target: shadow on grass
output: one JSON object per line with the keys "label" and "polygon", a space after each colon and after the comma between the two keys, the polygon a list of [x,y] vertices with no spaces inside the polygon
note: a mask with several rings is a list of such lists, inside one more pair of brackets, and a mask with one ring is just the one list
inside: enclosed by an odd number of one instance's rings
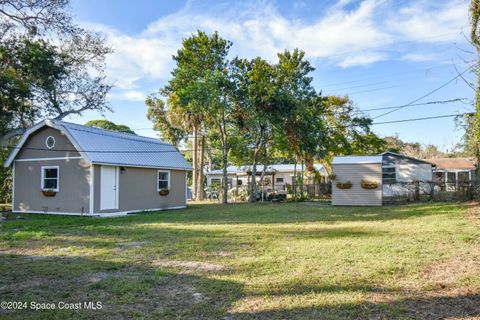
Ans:
{"label": "shadow on grass", "polygon": [[87,230],[91,226],[98,230],[102,227],[116,226],[128,224],[131,228],[137,225],[155,223],[209,224],[277,224],[311,222],[322,222],[326,223],[368,221],[378,221],[401,220],[417,217],[423,217],[432,215],[449,214],[462,207],[460,203],[445,203],[417,204],[393,207],[348,207],[314,206],[303,203],[284,203],[275,205],[267,204],[232,204],[228,205],[208,204],[192,205],[188,208],[176,210],[142,213],[125,217],[109,218],[73,217],[24,214],[16,215],[24,219],[7,221],[8,225],[26,230],[30,225],[35,231],[35,227],[62,228],[66,226],[73,226]]}
{"label": "shadow on grass", "polygon": [[316,228],[312,229],[286,228],[282,228],[278,233],[298,239],[312,239],[345,238],[375,237],[379,236],[383,236],[388,234],[388,232],[383,231],[372,228],[354,227],[336,227],[334,228]]}
{"label": "shadow on grass", "polygon": [[[17,319],[120,319],[135,318],[158,319],[403,319],[407,318],[424,319],[463,318],[480,316],[480,293],[475,293],[452,296],[441,295],[433,297],[403,298],[390,302],[374,302],[344,303],[332,304],[316,307],[303,307],[298,303],[292,307],[261,311],[239,312],[230,311],[244,298],[261,299],[262,295],[247,292],[241,283],[234,281],[219,280],[207,274],[203,275],[183,274],[147,265],[109,261],[80,257],[39,257],[35,258],[18,255],[1,255],[0,270],[2,276],[0,284],[0,295],[3,300],[45,303],[98,301],[102,302],[102,310],[52,310],[38,311],[26,310],[10,311],[6,310],[0,311],[0,318]],[[267,291],[264,296],[267,300],[272,301],[277,297],[313,293],[324,293],[328,294],[343,293],[351,294],[364,293],[389,293],[388,289],[369,286],[341,285],[326,285],[317,287],[303,286]]]}
{"label": "shadow on grass", "polygon": [[233,319],[416,319],[427,320],[452,319],[477,319],[480,315],[480,293],[451,296],[440,296],[420,298],[408,298],[386,303],[373,303],[369,302],[355,303],[340,303],[334,306],[316,307],[305,307],[277,310],[271,310],[255,312],[237,313],[233,314]]}
{"label": "shadow on grass", "polygon": [[57,309],[37,311],[29,310],[0,310],[0,318],[19,319],[119,319],[141,318],[162,319],[204,319],[221,318],[226,312],[233,302],[241,298],[243,291],[242,285],[236,282],[220,280],[198,275],[177,273],[149,265],[98,260],[84,257],[33,256],[10,255],[0,254],[0,271],[2,275],[0,283],[0,296],[3,301],[26,301],[29,306],[32,301],[40,303],[56,303],[62,302],[73,303],[91,301],[103,303],[101,310],[61,310]]}
{"label": "shadow on grass", "polygon": [[220,205],[195,205],[183,210],[160,213],[161,217],[156,217],[144,214],[146,221],[150,219],[170,223],[211,224],[278,224],[304,222],[333,222],[379,221],[400,220],[431,215],[448,214],[460,208],[461,204],[453,203],[418,204],[394,207],[345,207],[319,206],[311,206],[304,203],[285,203],[277,205],[263,204],[242,204]]}

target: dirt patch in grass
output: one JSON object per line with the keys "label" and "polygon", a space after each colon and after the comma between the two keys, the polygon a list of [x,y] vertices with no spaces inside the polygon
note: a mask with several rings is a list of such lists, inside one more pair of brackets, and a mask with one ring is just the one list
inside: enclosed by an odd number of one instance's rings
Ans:
{"label": "dirt patch in grass", "polygon": [[178,268],[182,269],[183,273],[191,273],[199,271],[202,272],[218,272],[223,270],[223,266],[215,264],[204,262],[193,261],[171,260],[157,260],[153,262],[153,266],[159,267],[174,268]]}
{"label": "dirt patch in grass", "polygon": [[409,315],[416,319],[460,319],[464,320],[469,319],[479,319],[480,315],[480,292],[474,292],[462,289],[462,290],[437,291],[437,292],[414,297],[406,299],[400,302],[400,305],[406,309]]}
{"label": "dirt patch in grass", "polygon": [[463,277],[470,275],[475,275],[480,276],[480,249],[476,248],[472,248],[472,252],[467,255],[463,254],[451,258],[446,261],[434,264],[429,267],[425,270],[423,275],[426,280],[434,285],[435,288],[445,288],[454,286],[457,281]]}
{"label": "dirt patch in grass", "polygon": [[[47,281],[44,279],[28,279],[24,281],[19,281],[15,283],[14,288],[14,290],[19,291],[30,289],[44,284]],[[6,285],[4,286],[0,286],[0,292],[8,290],[12,288],[11,286]]]}
{"label": "dirt patch in grass", "polygon": [[111,277],[111,274],[106,272],[94,272],[96,273],[91,273],[86,275],[85,277],[88,283],[96,283],[108,278]]}
{"label": "dirt patch in grass", "polygon": [[466,212],[467,216],[468,217],[476,223],[480,225],[480,202],[476,201],[472,201],[467,204],[467,208]]}
{"label": "dirt patch in grass", "polygon": [[213,256],[222,257],[230,257],[234,254],[232,252],[226,251],[217,251],[212,253]]}
{"label": "dirt patch in grass", "polygon": [[130,242],[120,242],[116,244],[123,247],[138,247],[136,248],[142,247],[149,244],[149,242],[147,241],[134,241]]}

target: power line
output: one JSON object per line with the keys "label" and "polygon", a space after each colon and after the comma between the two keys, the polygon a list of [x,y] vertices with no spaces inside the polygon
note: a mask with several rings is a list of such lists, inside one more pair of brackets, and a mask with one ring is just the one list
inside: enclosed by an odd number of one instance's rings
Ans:
{"label": "power line", "polygon": [[407,122],[418,121],[436,119],[442,118],[455,117],[469,115],[473,115],[473,113],[469,112],[466,113],[456,114],[443,115],[426,117],[417,118],[405,119],[388,121],[380,122],[375,122],[370,125],[378,125],[385,124],[398,123]]}
{"label": "power line", "polygon": [[[352,92],[348,92],[345,94],[349,95],[365,93],[370,92],[379,91],[393,88],[398,87],[400,87],[400,85],[391,85],[393,86],[382,87],[366,90],[357,91]],[[329,94],[325,96],[329,96],[331,94]]]}
{"label": "power line", "polygon": [[[421,106],[427,105],[442,104],[447,104],[457,102],[461,102],[466,100],[470,100],[467,98],[454,98],[456,99],[442,100],[430,101],[422,103],[417,103],[408,105],[408,107]],[[405,106],[406,105],[399,105],[395,106],[391,106],[375,108],[364,109],[360,109],[353,112],[355,114],[361,113],[369,111],[374,111],[383,110],[394,109]],[[137,130],[135,131],[144,130],[155,130],[152,128],[132,128],[132,130]],[[204,136],[205,135],[199,134],[198,136],[199,138]],[[192,134],[188,134],[187,137],[192,137]],[[165,137],[159,137],[163,139]]]}
{"label": "power line", "polygon": [[[24,147],[13,147],[13,149],[22,149],[42,151],[59,152],[87,152],[94,153],[111,154],[115,153],[136,154],[142,153],[151,154],[165,153],[182,152],[194,151],[193,149],[173,150],[144,150],[140,151],[134,150],[88,150],[80,149],[82,150],[72,149],[50,149],[46,148]],[[469,115],[474,115],[470,112],[465,113],[442,115],[426,117],[405,119],[371,123],[370,125],[377,125],[408,122],[428,120],[443,118],[455,117]],[[341,128],[358,127],[363,125],[357,124],[359,125],[355,125],[335,126],[331,128]],[[207,148],[210,150],[223,150],[220,148]]]}
{"label": "power line", "polygon": [[[446,100],[432,101],[421,103],[410,104],[409,107],[414,106],[419,106],[437,104],[445,104],[457,102],[461,102],[465,100],[468,100],[468,98],[456,98],[454,99]],[[404,105],[397,105],[399,106],[384,107],[365,109],[360,109],[355,113],[359,113],[369,111],[385,110],[398,108]]]}
{"label": "power line", "polygon": [[475,66],[470,66],[470,67],[466,69],[461,73],[457,75],[453,78],[446,82],[440,86],[432,90],[418,98],[404,105],[398,107],[393,110],[386,112],[375,117],[372,119],[376,119],[381,117],[392,113],[409,106],[436,92],[440,90],[454,81],[460,77],[465,73],[473,68]]}
{"label": "power line", "polygon": [[[334,87],[341,86],[346,84],[361,83],[367,81],[373,80],[374,79],[378,79],[382,80],[382,79],[395,77],[413,74],[417,73],[421,71],[426,73],[433,69],[437,69],[442,68],[451,67],[450,63],[437,66],[432,66],[425,68],[420,68],[412,71],[401,73],[395,73],[387,75],[382,75],[367,77],[363,77],[362,79],[345,81],[341,82],[322,84],[318,85],[323,89],[330,87]],[[354,87],[338,88],[334,88],[334,91],[338,91],[352,88],[361,87],[359,86],[352,86]],[[360,85],[363,86],[369,86],[378,84],[378,81],[372,82],[366,85]],[[445,60],[438,60],[435,62],[448,62],[446,61],[453,62],[450,58]],[[476,61],[474,59],[470,61],[466,61],[466,63],[471,63]],[[394,80],[386,80],[389,81],[396,81]],[[407,76],[402,78],[408,78]],[[381,81],[384,83],[386,81]]]}

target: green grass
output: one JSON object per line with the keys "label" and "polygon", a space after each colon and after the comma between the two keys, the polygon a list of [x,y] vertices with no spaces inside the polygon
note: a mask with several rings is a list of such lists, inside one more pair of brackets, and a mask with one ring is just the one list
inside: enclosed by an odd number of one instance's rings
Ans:
{"label": "green grass", "polygon": [[423,204],[395,207],[371,208],[340,208],[310,203],[286,203],[278,205],[192,205],[189,209],[142,214],[119,218],[91,218],[33,215],[10,215],[0,226],[0,300],[48,303],[102,301],[102,310],[0,311],[0,318],[11,319],[90,319],[131,318],[174,319],[397,319],[480,316],[480,231],[475,221],[466,214],[466,207],[459,204]]}

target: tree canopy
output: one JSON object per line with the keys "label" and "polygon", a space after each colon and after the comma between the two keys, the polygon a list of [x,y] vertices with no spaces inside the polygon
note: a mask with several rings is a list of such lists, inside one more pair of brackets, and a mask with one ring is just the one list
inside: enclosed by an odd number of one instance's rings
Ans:
{"label": "tree canopy", "polygon": [[98,120],[91,120],[84,124],[87,126],[99,128],[107,130],[112,131],[127,133],[136,135],[136,133],[129,127],[125,125],[120,124],[116,124],[113,122],[107,120],[102,119]]}
{"label": "tree canopy", "polygon": [[[384,141],[370,131],[371,119],[361,114],[347,97],[323,96],[313,88],[311,73],[314,69],[301,50],[286,50],[278,54],[278,62],[272,63],[258,57],[251,60],[239,57],[228,59],[231,42],[223,39],[216,32],[210,35],[199,31],[182,41],[182,46],[173,58],[176,64],[172,72],[172,79],[159,92],[166,98],[166,102],[155,94],[146,99],[146,103],[149,108],[148,117],[154,124],[154,129],[161,132],[162,137],[178,145],[183,142],[192,147],[194,193],[201,194],[203,186],[204,156],[212,164],[223,168],[224,176],[223,180],[224,202],[228,192],[226,169],[229,164],[253,164],[251,177],[255,176],[257,164],[271,165],[274,161],[305,162],[308,171],[315,176],[314,161],[328,164],[334,154],[371,153],[383,151]],[[252,198],[256,187],[257,181],[253,177],[249,183]]]}
{"label": "tree canopy", "polygon": [[0,2],[0,106],[1,110],[0,123],[0,143],[5,146],[15,137],[23,133],[26,128],[42,118],[62,119],[70,115],[80,115],[87,110],[96,110],[102,112],[109,109],[106,96],[112,85],[106,80],[105,69],[105,57],[111,50],[100,35],[81,28],[74,24],[70,14],[67,10],[69,2],[65,0],[48,1],[44,0],[21,0],[11,1],[5,0]]}

